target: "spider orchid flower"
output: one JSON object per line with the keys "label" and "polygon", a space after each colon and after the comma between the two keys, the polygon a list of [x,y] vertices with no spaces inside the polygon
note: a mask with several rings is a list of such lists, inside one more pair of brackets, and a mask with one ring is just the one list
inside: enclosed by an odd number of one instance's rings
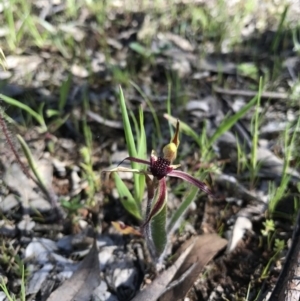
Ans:
{"label": "spider orchid flower", "polygon": [[[157,214],[158,214],[163,207],[166,201],[167,188],[166,183],[166,176],[179,178],[190,183],[209,195],[213,194],[206,184],[187,173],[176,169],[181,165],[172,165],[173,161],[176,159],[178,146],[179,146],[179,121],[177,120],[176,130],[174,135],[169,144],[166,145],[163,149],[163,157],[156,156],[158,155],[153,150],[150,157],[150,161],[134,157],[126,157],[119,165],[123,163],[126,160],[139,163],[144,164],[149,166],[147,170],[143,170],[131,169],[118,166],[118,167],[109,171],[112,172],[116,171],[131,172],[146,175],[146,179],[148,190],[148,199],[153,199],[154,195],[154,188],[157,188],[157,192],[155,198],[155,203],[147,206],[146,218],[142,228]],[[151,175],[153,176],[153,181],[149,180]]]}

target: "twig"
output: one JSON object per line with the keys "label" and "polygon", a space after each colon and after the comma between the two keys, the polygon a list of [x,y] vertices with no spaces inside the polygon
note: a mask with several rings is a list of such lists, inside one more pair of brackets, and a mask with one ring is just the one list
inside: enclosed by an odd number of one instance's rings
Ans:
{"label": "twig", "polygon": [[[226,89],[216,86],[214,86],[213,89],[216,93],[225,94],[233,96],[238,96],[253,97],[257,95],[257,92],[248,90],[227,89]],[[276,99],[280,99],[285,100],[289,98],[289,96],[287,93],[275,92],[266,91],[261,93],[261,98]]]}
{"label": "twig", "polygon": [[5,122],[4,119],[2,110],[0,108],[0,126],[4,135],[4,137],[8,145],[8,146],[13,153],[17,162],[21,168],[23,172],[26,176],[34,181],[36,180],[32,177],[32,176],[28,171],[28,170],[24,164],[21,160],[19,154],[18,154],[14,145],[10,137],[10,135]]}
{"label": "twig", "polygon": [[61,217],[62,219],[62,214],[59,209],[57,202],[57,197],[55,193],[50,189],[49,191],[37,180],[31,175],[25,165],[22,161],[11,139],[9,131],[8,131],[2,110],[0,108],[0,129],[2,130],[3,134],[8,146],[12,152],[18,164],[22,170],[24,174],[36,184],[45,194],[52,205],[52,206],[56,211],[60,219]]}

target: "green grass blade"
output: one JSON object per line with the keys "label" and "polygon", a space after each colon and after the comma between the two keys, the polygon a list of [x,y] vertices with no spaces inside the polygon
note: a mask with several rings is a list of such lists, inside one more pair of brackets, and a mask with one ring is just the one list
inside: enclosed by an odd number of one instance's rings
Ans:
{"label": "green grass blade", "polygon": [[172,233],[173,229],[176,224],[184,214],[190,205],[195,199],[199,191],[200,190],[196,187],[192,187],[190,191],[183,201],[172,216],[170,221],[169,222],[167,229],[168,234],[171,233]]}
{"label": "green grass blade", "polygon": [[[140,130],[138,140],[138,146],[137,153],[138,157],[142,159],[146,159],[147,157],[147,142],[144,124],[144,117],[142,108],[140,106],[139,113],[140,127],[139,125]],[[141,202],[143,198],[145,187],[145,178],[143,175],[139,175],[139,184],[138,184],[140,188],[140,195],[138,196],[138,200]]]}
{"label": "green grass blade", "polygon": [[59,117],[54,120],[54,121],[50,123],[48,127],[50,132],[54,132],[58,130],[62,125],[66,123],[70,116],[69,112],[68,114],[67,114],[62,118]]}
{"label": "green grass blade", "polygon": [[72,74],[69,74],[68,78],[62,84],[60,88],[60,95],[58,107],[60,114],[62,114],[67,101],[68,95],[70,90],[72,79]]}
{"label": "green grass blade", "polygon": [[[172,83],[168,81],[168,89],[167,106],[167,113],[170,117],[171,115],[171,95]],[[171,138],[174,134],[173,128],[169,122],[170,137],[171,135]]]}
{"label": "green grass blade", "polygon": [[42,128],[43,132],[47,130],[47,127],[45,123],[44,117],[33,110],[28,106],[24,104],[19,101],[9,97],[2,94],[0,94],[0,98],[6,103],[13,106],[23,110],[27,112],[29,114],[39,123]]}
{"label": "green grass blade", "polygon": [[16,30],[14,16],[13,8],[15,5],[14,1],[9,1],[7,7],[3,11],[5,18],[6,23],[9,29],[9,34],[7,37],[7,43],[8,43],[11,50],[15,50],[16,46],[17,39],[17,35]]}
{"label": "green grass blade", "polygon": [[25,277],[25,268],[23,263],[22,266],[22,271],[21,286],[21,290],[20,295],[21,293],[21,299],[22,301],[26,301],[26,292]]}
{"label": "green grass blade", "polygon": [[13,294],[12,294],[9,292],[4,279],[1,276],[0,281],[0,288],[4,293],[8,300],[9,301],[16,301],[16,299]]}
{"label": "green grass blade", "polygon": [[[292,158],[292,151],[295,146],[295,140],[300,128],[300,119],[299,117],[296,125],[294,129],[292,130],[290,126],[287,126],[287,127],[284,134],[284,142],[285,154],[284,163],[281,180],[279,187],[276,187],[276,189],[274,185],[270,185],[269,189],[271,197],[270,196],[269,209],[270,213],[273,214],[279,201],[283,198],[291,178],[291,176],[288,172],[289,167],[289,163]],[[290,139],[290,134],[291,130],[293,134],[291,138]]]}
{"label": "green grass blade", "polygon": [[131,214],[137,218],[137,219],[142,220],[142,217],[140,213],[140,209],[137,203],[126,185],[117,173],[114,173],[114,178],[116,186],[117,189],[120,197],[120,200],[124,208]]}
{"label": "green grass blade", "polygon": [[[190,126],[185,123],[181,121],[180,122],[180,131],[181,131],[187,135],[191,137],[197,142],[198,142],[199,138],[199,136]],[[175,127],[177,122],[177,118],[174,117],[168,114],[164,114],[164,117]]]}
{"label": "green grass blade", "polygon": [[144,117],[142,108],[140,106],[139,113],[139,121],[140,119],[139,129],[138,144],[137,155],[139,158],[146,159],[147,157],[147,142],[145,130],[144,123]]}
{"label": "green grass blade", "polygon": [[134,138],[132,132],[131,125],[129,119],[129,117],[127,111],[126,104],[123,92],[121,86],[120,88],[120,93],[119,97],[121,109],[122,117],[124,126],[125,136],[126,141],[129,153],[130,156],[137,157],[137,151],[135,145]]}
{"label": "green grass blade", "polygon": [[137,151],[137,157],[138,155],[138,146],[140,134],[140,130],[137,119],[136,118],[133,112],[132,111],[131,109],[129,112],[129,113],[134,126],[135,131],[137,139],[135,147],[136,147]]}
{"label": "green grass blade", "polygon": [[132,81],[130,81],[131,85],[136,89],[143,98],[145,101],[150,110],[153,117],[154,122],[155,124],[157,136],[159,141],[162,141],[162,137],[160,125],[156,112],[155,108],[154,107],[149,99],[146,95],[137,84]]}
{"label": "green grass blade", "polygon": [[282,179],[279,187],[275,187],[274,183],[271,183],[269,187],[270,200],[269,203],[269,210],[271,214],[273,214],[279,201],[284,197],[286,190],[287,187],[291,177],[291,176],[286,174],[282,176]]}
{"label": "green grass blade", "polygon": [[45,193],[48,195],[48,190],[45,184],[43,179],[38,170],[35,162],[31,152],[27,144],[23,138],[19,135],[17,135],[17,139],[18,139],[21,145],[23,151],[25,155],[28,162],[30,168],[35,176],[40,187],[43,191]]}
{"label": "green grass blade", "polygon": [[257,95],[251,99],[247,104],[236,113],[233,115],[223,120],[218,128],[209,140],[208,143],[209,146],[212,146],[215,141],[222,135],[227,131],[230,130],[233,125],[240,119],[256,104],[258,95],[257,97]]}
{"label": "green grass blade", "polygon": [[[130,111],[130,114],[133,121],[137,137],[137,157],[142,159],[146,159],[147,157],[147,144],[145,131],[144,124],[144,118],[142,109],[140,106],[139,114],[139,118],[140,122],[139,125],[132,111]],[[143,175],[139,175],[138,177],[139,181],[136,183],[134,183],[134,185],[138,185],[140,194],[137,197],[137,201],[141,202],[143,198],[145,186],[145,179]]]}
{"label": "green grass blade", "polygon": [[258,94],[257,97],[256,107],[254,116],[252,120],[252,137],[251,158],[251,181],[253,185],[254,183],[254,179],[257,173],[257,150],[258,146],[259,130],[260,104],[261,96],[262,92],[263,84],[262,78],[260,77]]}
{"label": "green grass blade", "polygon": [[286,5],[284,8],[283,12],[282,12],[280,21],[278,27],[276,31],[276,34],[271,46],[272,51],[276,53],[278,50],[279,42],[280,44],[282,34],[284,30],[284,22],[285,22],[289,7],[289,5]]}

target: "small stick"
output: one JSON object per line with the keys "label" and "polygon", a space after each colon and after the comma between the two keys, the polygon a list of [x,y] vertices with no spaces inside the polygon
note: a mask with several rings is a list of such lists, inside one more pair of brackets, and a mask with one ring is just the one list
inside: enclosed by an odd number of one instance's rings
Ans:
{"label": "small stick", "polygon": [[[225,94],[233,96],[238,96],[253,97],[257,95],[257,92],[248,90],[229,89],[225,89],[217,86],[214,86],[213,89],[216,93]],[[261,93],[261,98],[278,99],[280,99],[285,100],[289,98],[289,96],[287,93],[275,92],[266,91]]]}
{"label": "small stick", "polygon": [[51,190],[49,191],[42,186],[29,172],[25,165],[21,160],[19,155],[10,137],[10,135],[5,122],[3,112],[1,108],[0,109],[0,128],[2,131],[5,139],[8,145],[8,146],[14,155],[17,162],[20,167],[25,175],[35,183],[45,194],[50,201],[52,205],[57,212],[59,217],[61,218],[62,214],[59,210],[57,203],[57,197],[53,191]]}
{"label": "small stick", "polygon": [[28,171],[28,170],[24,164],[21,160],[19,155],[12,141],[4,119],[2,109],[0,109],[0,128],[1,128],[9,148],[13,153],[17,161],[23,172],[26,176],[34,181],[36,180],[32,177],[32,176]]}

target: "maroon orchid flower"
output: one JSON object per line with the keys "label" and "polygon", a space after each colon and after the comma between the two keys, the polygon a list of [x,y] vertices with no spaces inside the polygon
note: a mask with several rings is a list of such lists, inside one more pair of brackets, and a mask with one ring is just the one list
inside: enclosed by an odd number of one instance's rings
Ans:
{"label": "maroon orchid flower", "polygon": [[[190,183],[209,195],[213,194],[206,184],[187,173],[176,169],[181,165],[172,165],[172,162],[176,159],[177,153],[177,149],[179,145],[179,121],[177,121],[176,130],[174,135],[169,144],[166,145],[163,149],[163,157],[158,157],[155,151],[151,152],[150,161],[134,157],[126,157],[119,165],[123,163],[126,160],[143,164],[150,166],[147,171],[143,170],[131,169],[118,166],[118,167],[109,171],[125,171],[142,174],[146,175],[146,179],[148,190],[148,200],[152,200],[154,196],[154,190],[157,188],[154,204],[149,203],[147,207],[146,218],[144,225],[145,225],[157,214],[158,214],[163,207],[166,201],[167,186],[166,185],[166,176],[179,178]],[[151,175],[153,176],[153,181],[149,180]]]}

